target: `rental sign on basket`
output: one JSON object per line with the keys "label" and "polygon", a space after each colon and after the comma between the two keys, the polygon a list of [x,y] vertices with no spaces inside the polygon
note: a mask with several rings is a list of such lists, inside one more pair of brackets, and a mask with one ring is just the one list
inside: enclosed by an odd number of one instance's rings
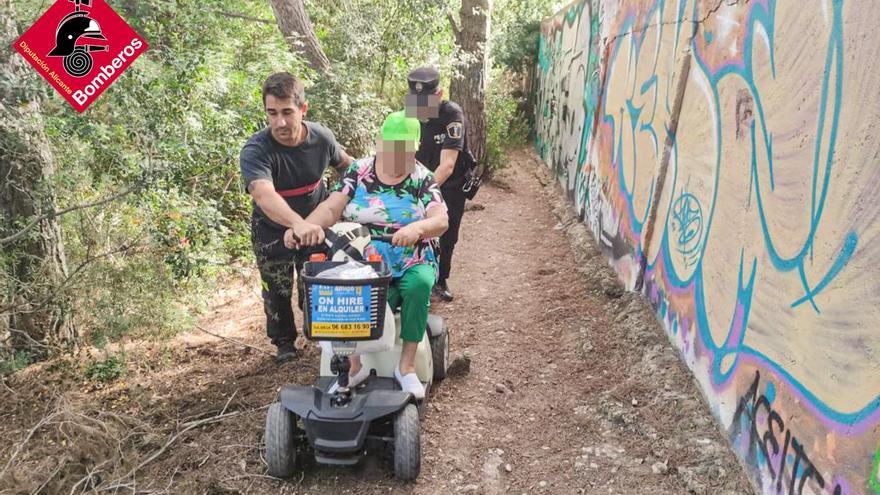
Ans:
{"label": "rental sign on basket", "polygon": [[102,0],[58,0],[15,42],[14,47],[78,112],[82,112],[121,75],[124,70],[147,49],[147,43],[111,8]]}
{"label": "rental sign on basket", "polygon": [[371,286],[314,285],[311,291],[311,333],[313,337],[351,338],[370,337],[371,321]]}

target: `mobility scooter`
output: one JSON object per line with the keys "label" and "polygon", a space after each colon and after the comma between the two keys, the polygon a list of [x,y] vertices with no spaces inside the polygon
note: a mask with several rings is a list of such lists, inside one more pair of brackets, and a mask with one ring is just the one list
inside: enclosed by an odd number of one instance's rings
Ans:
{"label": "mobility scooter", "polygon": [[[294,474],[298,454],[312,452],[317,463],[337,465],[355,465],[376,445],[391,447],[394,476],[402,480],[414,480],[420,472],[420,415],[426,400],[417,400],[408,392],[402,391],[393,375],[400,358],[401,342],[399,338],[400,318],[386,301],[391,275],[384,261],[375,257],[365,260],[362,253],[371,240],[390,242],[391,236],[371,236],[369,230],[357,223],[339,223],[325,231],[325,243],[321,253],[313,253],[304,266],[299,289],[304,291],[304,334],[308,339],[319,342],[322,349],[320,376],[314,385],[285,385],[280,389],[279,401],[269,405],[265,430],[266,458],[270,475],[284,478]],[[428,392],[433,382],[445,378],[449,360],[449,335],[444,320],[436,315],[429,315],[427,330],[417,349],[416,373]],[[356,388],[349,388],[350,358],[353,354],[361,356],[363,366],[370,370],[370,377]],[[352,262],[362,263],[355,279],[341,273],[340,269],[351,267]],[[324,275],[325,271],[335,269],[336,275]]]}

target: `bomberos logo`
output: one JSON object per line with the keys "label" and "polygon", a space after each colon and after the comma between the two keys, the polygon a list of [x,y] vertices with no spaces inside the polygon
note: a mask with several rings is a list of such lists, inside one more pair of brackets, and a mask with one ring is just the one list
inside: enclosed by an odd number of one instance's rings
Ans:
{"label": "bomberos logo", "polygon": [[41,18],[16,41],[14,47],[46,80],[80,112],[84,111],[100,94],[110,86],[135,59],[147,49],[147,43],[112,9],[102,0],[57,0]]}

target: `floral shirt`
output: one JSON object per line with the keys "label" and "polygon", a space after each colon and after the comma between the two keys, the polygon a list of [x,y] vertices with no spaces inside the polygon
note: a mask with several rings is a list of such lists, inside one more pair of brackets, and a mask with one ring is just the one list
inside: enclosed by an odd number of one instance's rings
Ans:
{"label": "floral shirt", "polygon": [[[379,181],[375,169],[375,159],[371,157],[354,161],[332,190],[347,195],[350,200],[342,214],[344,220],[359,223],[369,228],[372,235],[392,234],[406,225],[426,218],[428,210],[435,207],[446,209],[439,187],[433,179],[433,174],[417,161],[415,170],[398,185],[386,185]],[[382,241],[372,241],[365,255],[377,253],[381,255],[391,270],[393,278],[400,278],[409,267],[419,264],[430,264],[436,266],[436,256],[430,240],[424,239],[412,246],[398,247]]]}

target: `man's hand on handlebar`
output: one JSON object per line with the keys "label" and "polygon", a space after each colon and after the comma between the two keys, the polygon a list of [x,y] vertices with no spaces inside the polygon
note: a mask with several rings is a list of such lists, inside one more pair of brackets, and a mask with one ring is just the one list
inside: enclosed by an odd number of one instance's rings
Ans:
{"label": "man's hand on handlebar", "polygon": [[411,224],[400,229],[393,235],[392,242],[393,246],[410,246],[421,240],[422,231],[417,225]]}
{"label": "man's hand on handlebar", "polygon": [[302,247],[313,246],[318,245],[324,242],[324,229],[320,226],[306,222],[302,222],[284,232],[284,245],[290,249],[296,249]]}
{"label": "man's hand on handlebar", "polygon": [[283,238],[284,245],[289,249],[299,249],[299,244],[294,236],[294,232],[292,228],[288,228],[285,232]]}

